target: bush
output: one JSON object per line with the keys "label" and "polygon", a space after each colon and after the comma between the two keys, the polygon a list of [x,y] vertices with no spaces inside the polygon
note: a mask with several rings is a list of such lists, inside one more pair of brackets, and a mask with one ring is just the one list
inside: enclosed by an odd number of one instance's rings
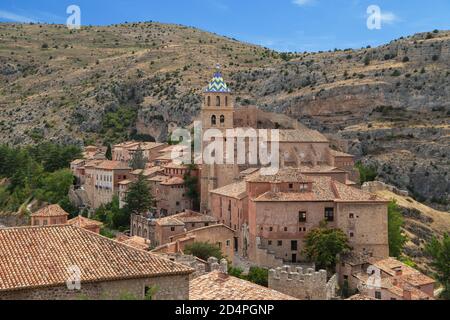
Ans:
{"label": "bush", "polygon": [[211,257],[214,257],[220,260],[224,257],[223,256],[219,247],[215,245],[205,242],[196,242],[194,243],[186,246],[184,252],[189,255],[189,254],[206,261],[207,260]]}
{"label": "bush", "polygon": [[360,183],[363,184],[366,182],[370,182],[375,180],[378,174],[376,168],[371,166],[367,167],[365,166],[360,162],[359,161],[356,165],[356,167],[359,171],[360,175]]}

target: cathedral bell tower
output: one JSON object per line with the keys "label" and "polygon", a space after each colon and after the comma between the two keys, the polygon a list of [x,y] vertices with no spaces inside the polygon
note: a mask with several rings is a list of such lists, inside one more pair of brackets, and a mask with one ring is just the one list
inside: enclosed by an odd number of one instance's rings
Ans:
{"label": "cathedral bell tower", "polygon": [[[232,94],[224,80],[219,66],[217,66],[215,74],[203,94],[203,100],[201,116],[202,120],[202,130],[215,129],[222,131],[224,138],[227,129],[234,129],[234,103]],[[210,208],[209,191],[219,188],[233,182],[235,177],[235,166],[218,164],[202,164],[201,177],[201,212],[209,212]],[[209,142],[202,142],[202,154],[208,143]]]}

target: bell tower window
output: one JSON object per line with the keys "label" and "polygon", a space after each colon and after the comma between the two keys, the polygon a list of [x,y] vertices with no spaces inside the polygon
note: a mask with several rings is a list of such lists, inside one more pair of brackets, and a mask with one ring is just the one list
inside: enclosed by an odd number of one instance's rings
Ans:
{"label": "bell tower window", "polygon": [[216,106],[220,107],[219,106],[221,105],[220,100],[220,96],[217,96],[216,99]]}
{"label": "bell tower window", "polygon": [[225,106],[228,106],[228,96],[226,96],[225,99]]}
{"label": "bell tower window", "polygon": [[207,98],[207,105],[208,107],[211,106],[211,98],[209,95]]}
{"label": "bell tower window", "polygon": [[211,125],[214,126],[217,124],[217,120],[215,115],[214,114],[211,118]]}
{"label": "bell tower window", "polygon": [[226,116],[222,115],[220,117],[220,124],[224,124],[225,122],[225,117]]}

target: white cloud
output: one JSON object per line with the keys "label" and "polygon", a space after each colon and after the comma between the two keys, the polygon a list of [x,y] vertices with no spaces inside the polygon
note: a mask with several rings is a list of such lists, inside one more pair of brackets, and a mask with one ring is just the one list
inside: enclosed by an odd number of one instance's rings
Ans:
{"label": "white cloud", "polygon": [[292,3],[298,6],[302,6],[310,4],[314,2],[316,0],[293,0]]}
{"label": "white cloud", "polygon": [[6,11],[0,10],[0,19],[4,19],[9,21],[26,23],[35,22],[37,22],[36,21],[30,18],[24,16],[18,15],[14,13]]}

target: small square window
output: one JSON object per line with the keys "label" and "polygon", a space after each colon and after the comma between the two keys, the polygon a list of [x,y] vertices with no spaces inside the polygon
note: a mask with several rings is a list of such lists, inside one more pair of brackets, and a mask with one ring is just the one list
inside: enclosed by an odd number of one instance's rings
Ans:
{"label": "small square window", "polygon": [[270,227],[269,230],[271,233],[273,231],[273,227]]}
{"label": "small square window", "polygon": [[289,184],[289,189],[293,189],[293,184]]}
{"label": "small square window", "polygon": [[269,247],[270,246],[272,245],[272,241],[270,239],[268,242]]}
{"label": "small square window", "polygon": [[350,213],[349,216],[350,219],[354,219],[354,214],[352,213]]}
{"label": "small square window", "polygon": [[282,241],[278,241],[278,246],[282,246],[283,244],[283,242]]}
{"label": "small square window", "polygon": [[175,227],[171,227],[171,231],[174,232],[175,231]]}
{"label": "small square window", "polygon": [[285,226],[284,231],[287,232],[288,230],[287,226],[286,228]]}

